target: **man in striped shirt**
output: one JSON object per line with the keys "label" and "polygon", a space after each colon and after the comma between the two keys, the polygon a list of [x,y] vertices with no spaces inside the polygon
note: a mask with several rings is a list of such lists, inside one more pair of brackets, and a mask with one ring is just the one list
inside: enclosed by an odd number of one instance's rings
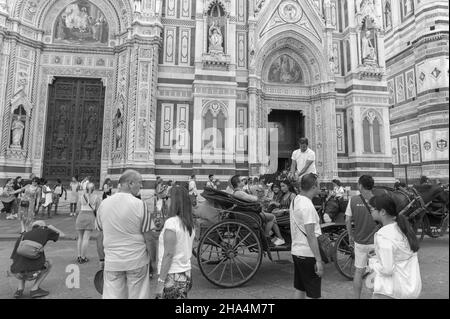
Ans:
{"label": "man in striped shirt", "polygon": [[96,219],[97,229],[103,232],[103,248],[105,257],[104,264],[104,278],[103,299],[150,299],[149,263],[149,249],[150,245],[147,240],[151,222],[146,203],[135,197],[139,192],[142,186],[142,176],[134,170],[127,170],[120,178],[119,182],[121,186],[120,191],[102,202],[98,210]]}

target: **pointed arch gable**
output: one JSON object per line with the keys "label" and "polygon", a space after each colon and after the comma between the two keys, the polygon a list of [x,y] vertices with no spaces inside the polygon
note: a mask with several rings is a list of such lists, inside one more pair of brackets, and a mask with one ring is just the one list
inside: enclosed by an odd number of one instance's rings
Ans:
{"label": "pointed arch gable", "polygon": [[[324,26],[324,22],[310,1],[298,0],[271,0],[264,8],[261,14],[259,15],[256,30],[256,34],[259,40],[265,38],[268,33],[281,27],[288,25],[290,29],[297,28],[302,30],[302,33],[308,33],[312,37],[316,38],[319,43],[322,43],[324,38],[323,32]],[[287,13],[284,13],[279,10],[285,10],[288,5],[292,5],[295,9],[291,10],[287,9]],[[302,12],[295,13],[298,8]]]}

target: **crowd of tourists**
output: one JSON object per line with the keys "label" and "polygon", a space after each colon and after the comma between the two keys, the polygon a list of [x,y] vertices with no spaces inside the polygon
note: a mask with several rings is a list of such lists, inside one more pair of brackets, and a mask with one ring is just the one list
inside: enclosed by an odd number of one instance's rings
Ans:
{"label": "crowd of tourists", "polygon": [[[59,181],[52,187],[45,181],[30,175],[30,181],[8,180],[6,187],[7,196],[14,197],[11,205],[6,208],[12,216],[16,206],[20,206],[19,218],[23,221],[21,237],[17,240],[12,255],[13,263],[11,270],[19,280],[19,285],[14,297],[22,298],[25,281],[35,280],[31,293],[31,297],[42,297],[49,293],[39,287],[47,275],[51,267],[42,250],[49,239],[55,241],[65,234],[52,226],[47,226],[44,221],[34,221],[34,215],[41,205],[49,218],[52,205],[57,209],[59,197],[69,198],[71,215],[75,215],[79,207],[75,225],[78,233],[77,250],[77,263],[83,264],[89,261],[85,254],[93,231],[98,230],[97,247],[100,264],[103,269],[103,288],[102,295],[104,299],[142,299],[155,298],[178,299],[187,298],[192,285],[191,263],[193,242],[196,234],[194,219],[195,211],[202,199],[197,189],[196,176],[192,175],[187,182],[164,181],[158,177],[156,183],[154,201],[141,200],[142,177],[137,171],[127,170],[119,179],[118,191],[114,194],[111,180],[106,180],[102,188],[103,192],[102,199],[94,194],[95,186],[87,177],[80,183],[74,176],[67,191]],[[318,238],[322,235],[320,219],[313,201],[321,191],[315,166],[315,156],[306,139],[301,139],[300,149],[293,153],[293,164],[290,171],[286,170],[276,175],[253,178],[234,176],[230,179],[226,190],[238,200],[261,203],[261,215],[265,224],[265,235],[272,246],[284,246],[289,238],[293,258],[295,298],[321,298],[324,269]],[[389,196],[373,196],[374,179],[365,174],[359,178],[358,185],[359,194],[350,198],[345,214],[347,227],[355,253],[354,295],[360,299],[364,274],[369,270],[374,274],[374,298],[417,298],[421,290],[421,281],[417,253],[419,247],[416,236],[404,216],[398,215],[394,201]],[[340,180],[333,180],[334,188],[329,194],[339,198],[345,196],[346,191]],[[220,181],[210,174],[205,187],[213,189],[221,188]],[[155,274],[158,278],[156,291],[150,292],[150,281]],[[285,228],[291,229],[288,233],[281,231]],[[40,245],[36,253],[36,242]]]}

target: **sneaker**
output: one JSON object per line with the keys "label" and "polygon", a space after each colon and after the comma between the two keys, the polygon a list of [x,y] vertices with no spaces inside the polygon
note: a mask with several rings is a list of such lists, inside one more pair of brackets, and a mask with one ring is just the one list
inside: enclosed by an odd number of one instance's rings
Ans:
{"label": "sneaker", "polygon": [[14,214],[12,215],[14,219],[18,219],[18,214]]}
{"label": "sneaker", "polygon": [[14,219],[13,215],[9,215],[5,218],[8,220],[13,220]]}
{"label": "sneaker", "polygon": [[34,291],[30,291],[30,294],[31,298],[37,298],[44,297],[48,295],[49,295],[49,291],[44,290],[40,288],[38,288],[38,289]]}
{"label": "sneaker", "polygon": [[284,239],[277,238],[274,242],[275,247],[276,246],[280,246],[285,244],[286,243]]}

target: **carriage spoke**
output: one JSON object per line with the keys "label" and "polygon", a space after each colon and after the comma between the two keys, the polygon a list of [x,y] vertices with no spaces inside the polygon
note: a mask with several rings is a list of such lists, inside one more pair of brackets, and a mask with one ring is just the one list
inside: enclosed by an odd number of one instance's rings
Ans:
{"label": "carriage spoke", "polygon": [[234,263],[242,278],[243,279],[245,279],[245,277],[237,262],[234,261]]}
{"label": "carriage spoke", "polygon": [[251,233],[248,233],[244,238],[240,240],[238,244],[233,247],[233,249],[234,249],[240,246],[242,244],[240,243],[245,243],[245,241],[248,237],[252,235]]}
{"label": "carriage spoke", "polygon": [[225,258],[223,258],[213,269],[212,271],[208,273],[208,277],[209,276],[216,271],[221,264],[227,259]]}
{"label": "carriage spoke", "polygon": [[234,282],[233,277],[233,268],[232,270],[233,266],[233,260],[231,259],[229,259],[230,263],[230,270],[231,280],[232,284]]}
{"label": "carriage spoke", "polygon": [[248,249],[254,246],[257,246],[257,243],[253,243],[255,244],[252,244],[248,246],[242,245],[240,244],[233,248],[236,250],[241,247],[245,249],[246,248]]}
{"label": "carriage spoke", "polygon": [[222,247],[222,245],[217,243],[217,242],[212,239],[209,237],[208,238],[209,242],[210,241],[215,245],[217,246],[215,247]]}
{"label": "carriage spoke", "polygon": [[225,263],[224,264],[224,265],[221,275],[219,279],[220,282],[222,282],[222,279],[225,273],[226,268],[228,264],[228,260],[230,259],[226,258],[227,262]]}
{"label": "carriage spoke", "polygon": [[237,256],[234,258],[242,263],[251,270],[252,270],[254,269],[245,262]]}
{"label": "carriage spoke", "polygon": [[353,261],[352,260],[351,256],[348,256],[347,259],[342,268],[345,269],[346,267],[349,263],[349,262]]}

